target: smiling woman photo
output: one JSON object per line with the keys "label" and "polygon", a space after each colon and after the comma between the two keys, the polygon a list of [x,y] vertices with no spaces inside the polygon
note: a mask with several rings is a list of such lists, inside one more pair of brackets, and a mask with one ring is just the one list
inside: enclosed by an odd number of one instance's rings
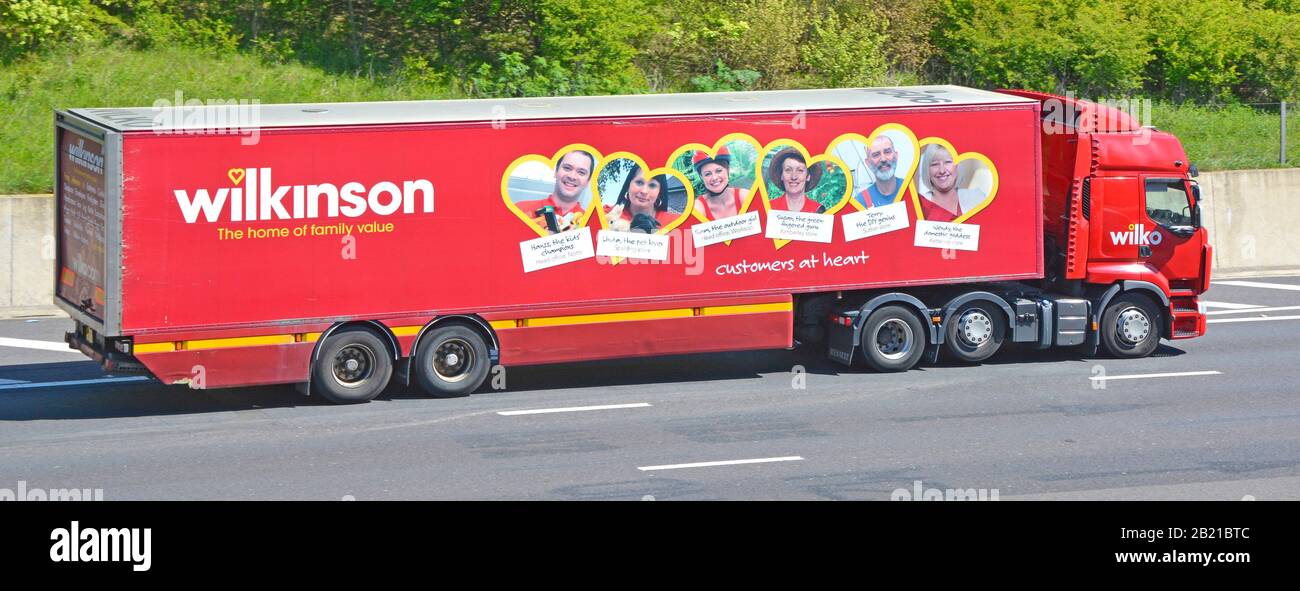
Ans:
{"label": "smiling woman photo", "polygon": [[616,203],[606,209],[606,214],[610,219],[610,225],[612,229],[624,231],[641,231],[652,233],[659,228],[672,222],[679,215],[668,212],[668,175],[664,174],[648,177],[640,165],[633,163],[622,185]]}
{"label": "smiling woman photo", "polygon": [[960,188],[958,181],[959,173],[958,166],[952,153],[947,147],[937,143],[931,143],[923,149],[918,170],[920,174],[919,187],[921,214],[924,219],[932,221],[951,222],[966,212],[963,204],[975,203],[983,200],[985,196],[983,191],[973,188]]}
{"label": "smiling woman photo", "polygon": [[825,207],[808,196],[808,192],[819,184],[822,174],[822,168],[818,166],[810,168],[801,152],[795,148],[787,147],[777,152],[772,158],[767,171],[769,182],[784,192],[781,197],[771,198],[770,203],[771,209],[815,213],[824,213]]}

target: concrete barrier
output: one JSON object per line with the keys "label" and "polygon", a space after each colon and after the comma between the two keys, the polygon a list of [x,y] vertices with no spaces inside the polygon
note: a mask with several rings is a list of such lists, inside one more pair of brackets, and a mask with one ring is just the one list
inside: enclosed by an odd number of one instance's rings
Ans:
{"label": "concrete barrier", "polygon": [[1205,172],[1198,178],[1203,194],[1203,223],[1209,231],[1211,244],[1215,247],[1213,276],[1263,274],[1294,271],[1300,267],[1300,168]]}
{"label": "concrete barrier", "polygon": [[[1214,276],[1300,272],[1300,168],[1210,172],[1199,176],[1203,197],[1203,222],[1208,229],[1215,249]],[[54,247],[54,202],[50,195],[0,196],[0,316],[52,310]]]}
{"label": "concrete barrier", "polygon": [[54,201],[50,195],[14,195],[0,197],[0,306],[9,316],[26,314],[37,315],[52,311],[55,249],[54,222]]}

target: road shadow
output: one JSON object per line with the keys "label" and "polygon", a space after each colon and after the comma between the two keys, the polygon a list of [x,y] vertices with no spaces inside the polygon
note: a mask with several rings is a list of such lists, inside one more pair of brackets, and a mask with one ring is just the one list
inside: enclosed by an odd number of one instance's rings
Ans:
{"label": "road shadow", "polygon": [[[17,421],[118,418],[208,413],[299,406],[317,406],[323,404],[318,398],[301,396],[292,386],[281,385],[250,388],[195,390],[182,386],[168,386],[153,380],[10,389],[0,389],[0,421]],[[108,378],[93,361],[10,365],[0,367],[0,384],[14,385],[18,382],[43,383]],[[110,377],[131,377],[124,374]]]}
{"label": "road shadow", "polygon": [[[1026,343],[1004,343],[1002,349],[991,358],[977,364],[961,362],[945,352],[941,352],[938,364],[922,364],[922,369],[928,365],[936,367],[955,367],[981,365],[990,365],[994,366],[1069,362],[1092,363],[1120,363],[1134,360],[1120,359],[1108,356],[1105,352],[1100,350],[1094,355],[1085,355],[1083,351],[1077,348],[1057,348],[1039,349]],[[1186,351],[1162,342],[1150,356],[1152,358],[1166,358],[1184,355]]]}
{"label": "road shadow", "polygon": [[[319,396],[304,396],[290,385],[198,390],[151,381],[126,382],[0,390],[0,421],[17,421],[120,418],[230,412],[260,409],[331,406]],[[831,376],[870,373],[861,363],[851,369],[829,360],[819,347],[790,350],[769,350],[630,358],[509,368],[505,393],[514,394],[542,390],[631,386],[752,379],[775,373],[790,373],[799,365],[807,374]],[[35,383],[106,378],[94,362],[84,361],[0,366],[0,384],[23,382]],[[1026,346],[1010,346],[983,364],[1006,365],[1069,362],[1114,362],[1122,360],[1085,356],[1079,351],[1064,349],[1039,350]],[[394,382],[376,402],[428,398],[415,387]],[[942,355],[938,364],[923,363],[918,369],[967,365]],[[1167,357],[1185,354],[1182,350],[1162,343],[1153,356]],[[475,395],[493,394],[491,378]]]}

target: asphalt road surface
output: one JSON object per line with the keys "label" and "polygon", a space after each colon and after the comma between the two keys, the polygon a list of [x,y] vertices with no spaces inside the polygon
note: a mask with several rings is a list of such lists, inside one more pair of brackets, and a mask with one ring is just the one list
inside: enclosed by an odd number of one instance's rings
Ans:
{"label": "asphalt road surface", "polygon": [[886,500],[951,489],[983,491],[1000,499],[1300,499],[1300,276],[1217,282],[1205,297],[1212,313],[1208,337],[1163,344],[1154,356],[1141,360],[1083,359],[1070,352],[1005,351],[978,368],[945,362],[896,375],[844,369],[812,351],[770,351],[621,360],[508,370],[507,389],[453,399],[432,399],[397,385],[368,405],[332,406],[283,386],[207,391],[108,377],[80,354],[62,349],[61,335],[72,323],[66,318],[0,320],[0,489],[102,489],[104,499],[575,499],[579,500],[780,499]]}

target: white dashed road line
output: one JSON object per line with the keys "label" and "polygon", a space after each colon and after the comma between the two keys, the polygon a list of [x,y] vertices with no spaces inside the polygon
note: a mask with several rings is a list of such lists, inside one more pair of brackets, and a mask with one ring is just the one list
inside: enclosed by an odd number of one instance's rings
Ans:
{"label": "white dashed road line", "polygon": [[635,408],[650,407],[650,403],[633,403],[626,404],[591,406],[571,407],[540,409],[525,410],[503,411],[497,412],[498,415],[505,416],[512,416],[542,414],[577,412],[603,410]]}
{"label": "white dashed road line", "polygon": [[0,385],[0,391],[27,389],[46,388],[113,383],[121,383],[147,381],[152,379],[145,376],[128,376],[130,377],[103,378],[80,380],[45,382],[23,383]]}
{"label": "white dashed road line", "polygon": [[1283,284],[1251,281],[1246,281],[1230,280],[1228,281],[1212,281],[1212,284],[1219,285],[1275,289],[1294,291],[1300,291],[1300,285]]}
{"label": "white dashed road line", "polygon": [[1225,302],[1205,301],[1204,300],[1199,302],[1210,308],[1221,308],[1229,310],[1244,310],[1263,307],[1259,305],[1245,304],[1241,304]]}
{"label": "white dashed road line", "polygon": [[1300,319],[1300,315],[1292,315],[1288,316],[1267,316],[1240,318],[1229,318],[1207,319],[1207,324],[1222,323],[1255,322],[1264,321],[1293,320]]}
{"label": "white dashed road line", "polygon": [[798,456],[787,456],[783,457],[778,457],[720,461],[688,463],[682,464],[663,465],[638,467],[637,469],[641,471],[652,471],[691,468],[723,466],[736,465],[765,463],[795,461],[801,461],[805,458]]}
{"label": "white dashed road line", "polygon": [[1149,374],[1136,374],[1109,376],[1094,376],[1089,379],[1093,381],[1107,381],[1133,379],[1162,378],[1173,377],[1201,376],[1210,375],[1221,375],[1222,372],[1216,371],[1194,371],[1191,372],[1157,373]]}
{"label": "white dashed road line", "polygon": [[81,355],[80,351],[71,349],[66,343],[58,342],[0,337],[0,346],[14,347],[32,349],[53,351]]}

